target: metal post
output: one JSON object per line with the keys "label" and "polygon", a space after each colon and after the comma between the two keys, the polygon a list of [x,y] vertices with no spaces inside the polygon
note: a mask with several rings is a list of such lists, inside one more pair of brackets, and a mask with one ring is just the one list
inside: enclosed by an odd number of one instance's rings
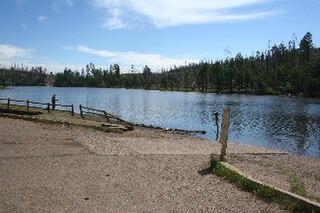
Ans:
{"label": "metal post", "polygon": [[222,120],[222,124],[220,138],[221,148],[220,161],[224,161],[225,160],[227,145],[228,136],[229,120],[230,114],[230,110],[229,108],[225,108],[223,112]]}
{"label": "metal post", "polygon": [[27,100],[26,104],[27,102],[27,110],[29,110],[29,100]]}
{"label": "metal post", "polygon": [[74,116],[74,105],[71,105],[71,111],[72,109],[71,115]]}
{"label": "metal post", "polygon": [[83,117],[82,106],[83,105],[79,105],[80,113],[81,117]]}
{"label": "metal post", "polygon": [[218,140],[219,132],[218,117],[219,113],[215,111],[216,112],[213,112],[214,119],[216,127],[216,139],[214,140]]}
{"label": "metal post", "polygon": [[7,104],[7,108],[11,107],[10,106],[10,98],[8,98]]}

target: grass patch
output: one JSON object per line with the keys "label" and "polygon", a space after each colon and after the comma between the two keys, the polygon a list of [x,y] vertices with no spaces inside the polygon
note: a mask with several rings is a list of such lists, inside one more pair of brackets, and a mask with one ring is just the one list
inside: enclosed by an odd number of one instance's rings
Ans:
{"label": "grass patch", "polygon": [[[10,106],[11,107],[7,108],[7,104],[5,103],[0,103],[0,108],[12,109],[16,110],[27,111],[27,107],[27,106],[22,104],[20,105],[14,104],[10,104]],[[29,106],[29,110],[28,111],[41,111],[46,110],[46,108],[42,108],[33,106]]]}
{"label": "grass patch", "polygon": [[226,167],[213,157],[211,159],[211,168],[214,174],[218,176],[222,177],[235,184],[235,185],[243,190],[247,191],[252,192],[260,197],[265,199],[269,201],[273,201],[273,199],[275,196],[276,190],[270,187],[261,185],[256,183],[245,177],[230,169]]}
{"label": "grass patch", "polygon": [[290,184],[290,191],[299,195],[306,197],[308,197],[307,192],[305,188],[305,187],[304,183],[300,181],[300,180],[297,176],[293,175],[289,175],[288,180],[288,181]]}
{"label": "grass patch", "polygon": [[257,183],[238,173],[232,170],[224,165],[218,160],[218,156],[211,155],[210,166],[210,170],[216,175],[223,178],[228,181],[234,184],[239,188],[246,191],[250,192],[265,200],[269,202],[274,202],[279,204],[285,208],[292,212],[320,212],[320,209],[311,204],[310,204],[299,199],[294,198],[286,194],[276,190],[272,187]]}
{"label": "grass patch", "polygon": [[[69,112],[67,112],[60,110],[54,110],[53,112],[51,109],[49,113],[45,108],[30,107],[28,111],[26,107],[27,106],[15,105],[10,105],[10,108],[7,108],[7,104],[1,103],[0,104],[0,116],[5,117],[30,121],[48,124],[55,125],[63,125],[67,126],[80,127],[88,129],[92,129],[103,132],[108,132],[121,133],[122,131],[118,129],[116,129],[100,126],[81,124],[72,122],[57,120],[57,119],[65,117],[71,116]],[[35,115],[39,115],[42,114],[42,116],[38,117],[40,116],[35,117]]]}
{"label": "grass patch", "polygon": [[0,116],[5,117],[13,118],[15,119],[19,119],[36,122],[54,125],[63,125],[67,126],[80,127],[84,128],[91,129],[103,132],[108,132],[121,133],[121,130],[108,128],[106,127],[89,125],[73,123],[68,122],[64,121],[52,120],[46,119],[42,119],[37,117],[29,116],[23,116],[15,114],[4,114],[0,112]]}
{"label": "grass patch", "polygon": [[38,115],[42,114],[42,112],[33,110],[34,111],[28,110],[23,110],[16,108],[6,108],[0,107],[0,112],[5,113],[15,114],[22,115]]}

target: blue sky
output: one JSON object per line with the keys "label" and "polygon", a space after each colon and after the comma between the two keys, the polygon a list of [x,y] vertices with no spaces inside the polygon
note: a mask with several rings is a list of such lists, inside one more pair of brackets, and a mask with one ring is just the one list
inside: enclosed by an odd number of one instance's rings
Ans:
{"label": "blue sky", "polygon": [[257,51],[263,51],[271,44],[287,43],[295,34],[298,43],[306,32],[310,31],[313,35],[314,45],[320,47],[320,0],[169,0],[0,0],[0,66],[9,66],[13,63],[23,64],[27,66],[42,66],[53,72],[62,71],[66,67],[79,70],[88,63],[92,62],[98,67],[106,68],[115,63],[119,64],[122,72],[127,72],[132,64],[139,70],[145,65],[149,66],[155,71],[177,65],[204,60],[212,60],[223,59],[229,55],[235,56],[238,52],[248,56]]}

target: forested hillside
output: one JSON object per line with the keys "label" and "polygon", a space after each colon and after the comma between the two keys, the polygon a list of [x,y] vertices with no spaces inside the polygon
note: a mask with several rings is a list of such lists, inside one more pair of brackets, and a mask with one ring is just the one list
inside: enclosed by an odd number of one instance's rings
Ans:
{"label": "forested hillside", "polygon": [[[250,56],[243,56],[240,52],[234,57],[227,57],[226,59],[217,61],[203,61],[156,72],[152,72],[147,65],[140,71],[136,70],[133,65],[130,70],[122,70],[118,64],[111,65],[109,69],[96,68],[94,64],[90,63],[86,67],[80,71],[73,71],[67,68],[63,72],[55,74],[53,85],[59,87],[115,87],[136,88],[168,90],[235,93],[266,94],[302,94],[312,97],[320,97],[320,49],[313,44],[312,34],[308,32],[299,42],[294,39],[285,44],[283,43],[272,46],[268,49]],[[33,68],[29,70],[11,67],[10,69],[0,68],[0,85],[41,85],[48,84],[48,75],[41,68]]]}

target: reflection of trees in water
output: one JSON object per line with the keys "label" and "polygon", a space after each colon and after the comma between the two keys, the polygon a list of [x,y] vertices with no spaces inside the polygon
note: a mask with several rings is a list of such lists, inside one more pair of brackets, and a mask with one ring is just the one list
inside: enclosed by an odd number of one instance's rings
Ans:
{"label": "reflection of trees in water", "polygon": [[305,152],[307,148],[310,148],[307,145],[309,136],[309,132],[308,128],[309,124],[309,120],[308,120],[307,116],[303,115],[298,115],[293,117],[294,125],[293,123],[292,130],[295,134],[296,132],[296,137],[297,149],[303,153]]}
{"label": "reflection of trees in water", "polygon": [[238,134],[242,135],[242,132],[244,121],[245,120],[243,116],[247,113],[245,110],[241,110],[241,102],[226,101],[226,107],[230,108],[230,128]]}
{"label": "reflection of trees in water", "polygon": [[239,142],[239,138],[241,141],[241,139],[247,141],[247,139],[251,137],[250,133],[248,133],[247,129],[250,125],[250,121],[251,113],[250,108],[247,104],[247,97],[239,96],[234,96],[236,97],[231,96],[225,103],[223,108],[226,107],[230,108],[230,119],[229,123],[230,127],[229,133],[230,135],[229,139]]}
{"label": "reflection of trees in water", "polygon": [[287,151],[292,146],[294,146],[295,151],[302,154],[306,152],[312,145],[312,143],[310,140],[310,130],[311,118],[305,110],[305,104],[297,102],[293,103],[283,104],[277,103],[271,107],[268,107],[269,111],[269,115],[267,116],[266,129],[266,133],[270,142],[282,147],[286,147]]}
{"label": "reflection of trees in water", "polygon": [[[219,128],[221,125],[221,118],[224,107],[229,107],[231,110],[231,117],[230,124],[235,121],[235,125],[233,125],[233,133],[237,132],[237,133],[241,132],[242,113],[241,112],[241,100],[239,100],[238,94],[233,97],[222,95],[221,96],[213,94],[201,94],[197,97],[196,108],[197,108],[196,112],[196,116],[198,119],[200,124],[207,127],[207,130],[212,133],[211,137],[217,140],[219,136]],[[218,112],[217,120],[215,120],[214,112]]]}
{"label": "reflection of trees in water", "polygon": [[151,105],[150,100],[150,93],[147,91],[145,91],[142,97],[143,97],[143,117],[144,119],[148,119],[148,113],[150,110]]}
{"label": "reflection of trees in water", "polygon": [[308,149],[310,147],[314,153],[317,153],[317,156],[320,157],[320,115],[315,116],[317,117],[311,117],[309,120],[308,130],[310,134],[308,139],[309,145]]}
{"label": "reflection of trees in water", "polygon": [[198,115],[200,119],[202,125],[207,123],[209,119],[208,118],[208,114],[212,114],[210,112],[210,104],[207,100],[207,96],[206,98],[205,94],[202,94],[198,96],[197,106],[198,110]]}

